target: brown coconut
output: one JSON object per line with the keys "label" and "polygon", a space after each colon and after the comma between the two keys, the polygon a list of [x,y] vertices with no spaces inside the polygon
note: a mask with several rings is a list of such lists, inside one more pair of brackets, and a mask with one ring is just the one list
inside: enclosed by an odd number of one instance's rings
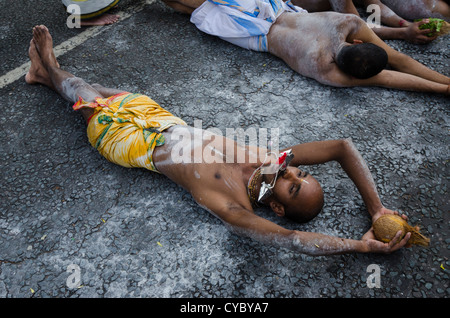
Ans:
{"label": "brown coconut", "polygon": [[401,230],[402,232],[401,240],[406,234],[406,233],[411,232],[411,236],[409,240],[408,239],[408,244],[427,246],[429,245],[430,240],[420,233],[418,229],[409,225],[403,218],[397,215],[391,214],[385,214],[380,217],[374,222],[373,226],[375,237],[379,240],[383,242],[389,242],[393,239],[397,232]]}

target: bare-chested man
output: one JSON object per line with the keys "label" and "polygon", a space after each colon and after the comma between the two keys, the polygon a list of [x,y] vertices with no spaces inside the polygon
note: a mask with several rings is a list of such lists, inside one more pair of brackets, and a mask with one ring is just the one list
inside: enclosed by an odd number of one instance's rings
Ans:
{"label": "bare-chested man", "polygon": [[[339,87],[368,86],[378,86],[403,90],[450,94],[450,78],[432,70],[408,56],[393,49],[378,37],[361,18],[355,15],[330,12],[304,13],[296,10],[295,6],[285,4],[281,1],[265,1],[264,17],[260,18],[259,9],[253,0],[242,2],[242,8],[236,5],[240,0],[227,1],[179,0],[170,2],[172,6],[174,2],[183,8],[183,12],[189,12],[201,2],[204,2],[191,14],[191,21],[201,30],[247,49],[269,52],[285,61],[289,66],[300,74],[314,79],[323,84]],[[356,61],[365,59],[360,64],[346,65],[341,61]],[[394,70],[385,70],[387,64]],[[371,52],[379,52],[376,58]],[[373,69],[365,74],[366,68]]]}
{"label": "bare-chested man", "polygon": [[[285,61],[289,66],[302,75],[313,78],[322,83],[334,86],[348,87],[355,86],[378,86],[406,90],[450,94],[450,78],[432,70],[410,57],[391,48],[372,31],[363,20],[353,15],[330,12],[322,13],[296,14],[282,14],[273,26],[268,34],[269,52]],[[373,44],[385,51],[388,58],[387,62],[393,70],[384,69],[378,74],[365,79],[357,78],[342,70],[337,61],[344,47]]]}
{"label": "bare-chested man", "polygon": [[[357,252],[366,253],[390,253],[406,245],[411,233],[400,240],[401,230],[390,244],[375,240],[372,228],[359,240],[348,239],[307,232],[286,229],[254,213],[252,201],[267,205],[278,215],[301,221],[308,221],[319,213],[323,205],[323,191],[315,178],[296,167],[300,165],[310,165],[338,161],[359,190],[373,221],[385,213],[397,213],[384,207],[379,198],[374,182],[366,164],[350,140],[332,140],[301,144],[274,154],[269,153],[266,149],[240,145],[219,135],[211,135],[207,138],[180,141],[179,137],[205,133],[188,126],[145,96],[105,88],[99,85],[91,85],[60,68],[53,52],[51,35],[45,26],[36,26],[33,30],[33,38],[30,44],[29,54],[31,61],[31,67],[25,79],[28,84],[43,84],[55,90],[66,99],[75,103],[74,108],[79,110],[88,123],[87,130],[90,143],[108,159],[121,165],[146,168],[163,174],[187,190],[199,204],[220,219],[233,232],[273,245],[312,255],[326,255]],[[183,146],[194,145],[192,152],[187,153],[188,157],[195,160],[179,163],[177,155],[181,142]],[[202,155],[201,160],[193,159],[198,149]],[[239,162],[235,156],[243,153],[245,160]],[[214,138],[214,148],[209,137]]]}

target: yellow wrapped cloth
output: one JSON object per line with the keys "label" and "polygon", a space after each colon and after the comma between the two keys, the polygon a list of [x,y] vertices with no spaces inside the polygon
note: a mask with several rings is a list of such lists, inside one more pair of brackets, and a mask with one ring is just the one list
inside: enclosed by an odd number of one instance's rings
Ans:
{"label": "yellow wrapped cloth", "polygon": [[164,137],[162,133],[164,130],[174,125],[187,125],[184,121],[165,110],[154,101],[145,95],[128,93],[126,92],[107,98],[96,98],[95,102],[87,103],[81,99],[73,106],[74,110],[87,107],[95,109],[95,113],[89,120],[87,131],[88,138],[92,146],[96,148],[106,159],[112,162],[125,167],[134,167],[145,168],[153,171],[158,172],[153,163],[152,156],[155,147],[164,144]]}

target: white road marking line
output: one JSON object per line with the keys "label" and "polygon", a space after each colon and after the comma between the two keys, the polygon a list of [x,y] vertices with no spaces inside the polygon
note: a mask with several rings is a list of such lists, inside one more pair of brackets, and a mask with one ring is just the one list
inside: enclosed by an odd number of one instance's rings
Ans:
{"label": "white road marking line", "polygon": [[[54,52],[56,57],[60,56],[72,50],[78,46],[82,44],[89,39],[96,36],[101,33],[116,25],[114,24],[102,26],[96,26],[90,27],[81,33],[74,37],[69,39],[54,47]],[[30,60],[15,69],[5,74],[0,77],[0,89],[18,80],[22,77],[26,75],[31,65]],[[116,14],[121,18],[115,23],[119,23],[144,9],[145,5],[152,4],[156,0],[147,0],[133,7],[127,12],[120,11]]]}

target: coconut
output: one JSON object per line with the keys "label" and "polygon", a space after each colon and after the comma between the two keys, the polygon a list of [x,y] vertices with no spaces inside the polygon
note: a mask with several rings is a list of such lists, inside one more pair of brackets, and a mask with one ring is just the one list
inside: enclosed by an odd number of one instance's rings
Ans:
{"label": "coconut", "polygon": [[408,244],[427,246],[429,245],[430,240],[420,233],[418,228],[410,226],[403,218],[397,215],[391,214],[385,214],[378,218],[373,224],[374,233],[377,240],[384,242],[390,242],[395,236],[397,232],[401,230],[402,234],[400,240],[409,232],[411,233],[411,237],[408,241]]}

